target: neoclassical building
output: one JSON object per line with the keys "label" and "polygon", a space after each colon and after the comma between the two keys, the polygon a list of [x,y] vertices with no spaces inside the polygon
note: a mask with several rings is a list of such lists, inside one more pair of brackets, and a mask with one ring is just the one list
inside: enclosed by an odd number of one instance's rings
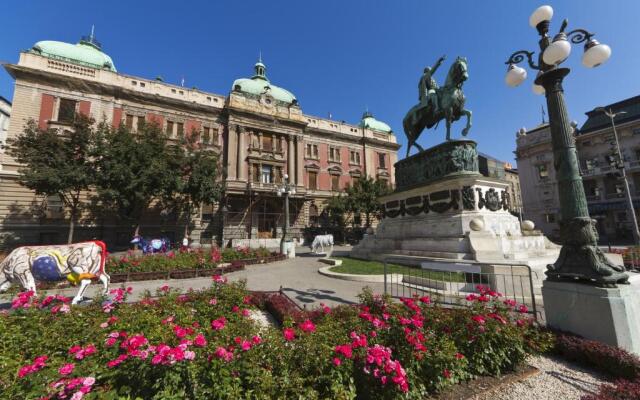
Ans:
{"label": "neoclassical building", "polygon": [[[265,64],[260,60],[255,64],[253,76],[234,80],[228,94],[215,94],[166,83],[159,78],[151,79],[131,76],[117,71],[114,63],[92,35],[72,44],[55,41],[42,41],[21,53],[18,63],[3,65],[15,81],[11,120],[7,135],[8,139],[20,135],[27,120],[34,119],[42,129],[68,129],[75,113],[82,113],[117,126],[123,124],[135,131],[143,121],[157,123],[173,140],[196,131],[203,146],[209,146],[220,154],[226,186],[225,196],[221,204],[203,204],[199,214],[192,217],[191,240],[205,244],[221,241],[277,238],[283,222],[283,203],[276,190],[286,175],[296,189],[290,200],[290,233],[299,237],[304,226],[323,224],[323,209],[327,199],[342,192],[346,186],[365,176],[386,180],[393,186],[394,175],[393,168],[399,146],[390,127],[366,112],[359,123],[353,124],[304,114],[296,96],[288,90],[275,85],[268,79]],[[60,243],[66,238],[67,222],[59,198],[40,198],[17,183],[19,165],[5,153],[0,153],[0,247],[24,243]],[[107,215],[88,215],[83,218],[76,239],[102,238],[112,245],[126,245],[131,235],[130,229]],[[150,209],[142,225],[143,235],[163,234],[178,240],[183,229],[177,216]]]}

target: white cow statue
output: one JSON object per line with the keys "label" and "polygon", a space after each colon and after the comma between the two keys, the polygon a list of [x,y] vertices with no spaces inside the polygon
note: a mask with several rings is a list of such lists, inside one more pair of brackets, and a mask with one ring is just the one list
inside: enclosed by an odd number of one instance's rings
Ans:
{"label": "white cow statue", "polygon": [[84,292],[93,279],[98,279],[104,284],[104,293],[107,294],[110,278],[104,269],[107,255],[105,242],[100,241],[89,241],[66,245],[25,246],[14,249],[5,259],[0,262],[0,293],[5,292],[13,283],[17,282],[26,290],[36,291],[35,280],[46,281],[58,281],[66,279],[75,285],[79,283],[80,287],[78,293],[72,300],[72,304],[76,304],[83,299]]}
{"label": "white cow statue", "polygon": [[330,254],[332,253],[334,244],[334,239],[332,234],[326,234],[324,235],[317,235],[314,239],[310,247],[311,247],[312,252],[317,253],[318,246],[322,249],[321,253],[325,253],[324,246],[331,246]]}

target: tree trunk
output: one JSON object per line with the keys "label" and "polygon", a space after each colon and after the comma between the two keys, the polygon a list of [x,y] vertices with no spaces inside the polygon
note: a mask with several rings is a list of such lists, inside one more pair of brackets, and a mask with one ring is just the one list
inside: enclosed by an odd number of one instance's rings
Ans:
{"label": "tree trunk", "polygon": [[370,225],[370,213],[368,212],[364,213],[366,214],[366,227],[369,227]]}
{"label": "tree trunk", "polygon": [[73,243],[74,232],[76,215],[77,214],[76,210],[72,209],[70,217],[68,235],[67,244],[69,244]]}

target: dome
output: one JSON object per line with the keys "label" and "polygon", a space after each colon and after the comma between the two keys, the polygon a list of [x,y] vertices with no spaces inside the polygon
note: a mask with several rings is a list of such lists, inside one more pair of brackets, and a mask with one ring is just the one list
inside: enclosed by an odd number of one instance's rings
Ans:
{"label": "dome", "polygon": [[391,133],[392,131],[391,127],[387,124],[381,121],[376,120],[371,113],[367,111],[363,115],[362,119],[359,125],[361,127],[368,128],[370,129],[387,133]]}
{"label": "dome", "polygon": [[250,78],[243,78],[235,80],[232,86],[232,90],[259,96],[263,94],[268,94],[276,100],[289,104],[297,103],[297,99],[292,93],[287,90],[272,84],[270,82],[265,73],[266,68],[260,59],[254,66],[256,74]]}
{"label": "dome", "polygon": [[112,60],[108,55],[101,51],[101,46],[95,39],[93,35],[82,38],[78,44],[73,44],[57,41],[40,41],[35,44],[30,51],[53,59],[56,59],[94,68],[111,70],[109,71],[117,72]]}

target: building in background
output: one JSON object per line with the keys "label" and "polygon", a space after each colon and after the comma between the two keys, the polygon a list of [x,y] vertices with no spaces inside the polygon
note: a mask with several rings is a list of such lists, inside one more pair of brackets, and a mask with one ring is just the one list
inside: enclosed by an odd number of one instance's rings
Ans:
{"label": "building in background", "polygon": [[[192,223],[191,240],[205,244],[220,241],[278,237],[283,223],[283,200],[277,197],[276,186],[282,183],[285,173],[296,187],[296,193],[290,197],[291,222],[290,233],[296,238],[306,226],[323,223],[323,209],[328,198],[343,191],[346,186],[365,176],[386,180],[393,186],[394,175],[393,168],[399,146],[390,127],[366,112],[359,123],[351,124],[304,114],[298,100],[293,93],[272,83],[267,77],[265,64],[260,59],[255,65],[252,77],[235,79],[227,96],[170,84],[161,80],[130,76],[117,71],[113,62],[92,34],[75,44],[43,40],[21,54],[18,64],[4,64],[5,68],[15,80],[12,121],[7,134],[9,138],[20,135],[27,121],[33,118],[42,129],[57,128],[65,130],[76,113],[86,114],[99,121],[105,120],[115,127],[124,124],[133,131],[144,122],[153,122],[159,125],[171,139],[176,140],[195,131],[201,142],[219,153],[225,171],[226,191],[222,204],[203,204],[197,217]],[[6,244],[62,242],[66,236],[67,224],[59,199],[44,199],[23,187],[17,182],[19,165],[5,153],[0,155],[0,231]],[[77,229],[76,240],[100,238],[112,245],[127,246],[132,232],[108,215],[89,215]],[[177,240],[183,228],[178,215],[163,215],[149,211],[142,223],[143,235],[161,234]]]}
{"label": "building in background", "polygon": [[[12,106],[12,103],[7,100],[4,97],[0,96],[0,153],[4,151],[3,146],[5,145],[8,132]],[[0,163],[0,170],[2,166]]]}
{"label": "building in background", "polygon": [[509,210],[514,214],[518,214],[522,208],[522,204],[519,179],[518,170],[513,168],[511,164],[497,159],[485,153],[479,152],[478,155],[478,168],[480,173],[487,177],[494,178],[498,180],[509,182]]}
{"label": "building in background", "polygon": [[[632,240],[631,219],[627,214],[624,187],[619,170],[612,165],[615,160],[615,141],[610,119],[602,113],[593,110],[586,113],[588,120],[574,133],[583,182],[587,198],[590,215],[598,221],[597,227],[602,241],[626,242]],[[539,230],[552,237],[557,236],[559,229],[559,200],[557,191],[550,133],[548,124],[543,124],[529,131],[522,130],[518,133],[516,154],[520,176],[524,206],[524,218],[533,220]],[[604,107],[615,112],[626,111],[615,120],[621,150],[637,215],[640,204],[640,95]]]}

